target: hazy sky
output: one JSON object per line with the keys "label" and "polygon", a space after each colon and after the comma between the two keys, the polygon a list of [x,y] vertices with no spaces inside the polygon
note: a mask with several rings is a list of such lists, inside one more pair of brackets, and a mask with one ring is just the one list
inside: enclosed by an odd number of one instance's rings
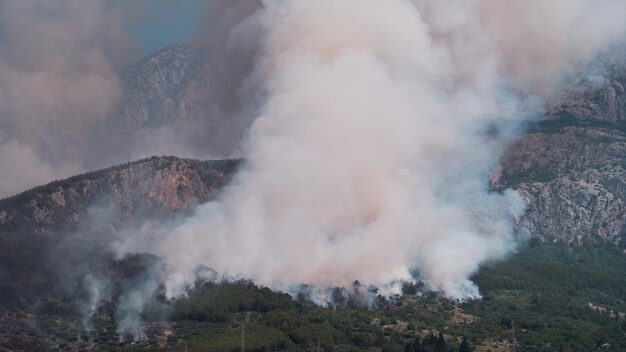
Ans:
{"label": "hazy sky", "polygon": [[194,34],[201,16],[203,0],[148,0],[149,7],[148,12],[138,21],[132,25],[132,29],[141,44],[144,54],[156,51],[166,46],[180,41],[192,37]]}

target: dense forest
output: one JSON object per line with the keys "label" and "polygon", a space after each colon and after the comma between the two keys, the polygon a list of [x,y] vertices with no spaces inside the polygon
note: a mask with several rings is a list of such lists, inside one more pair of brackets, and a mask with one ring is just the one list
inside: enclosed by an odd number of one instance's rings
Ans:
{"label": "dense forest", "polygon": [[[507,351],[517,348],[524,351],[565,351],[626,350],[626,323],[624,319],[626,292],[626,256],[621,249],[611,246],[574,247],[531,241],[529,246],[505,261],[490,263],[472,278],[480,287],[483,299],[466,302],[454,302],[422,289],[421,285],[405,285],[403,296],[387,297],[378,296],[372,309],[362,308],[350,299],[330,307],[316,306],[302,297],[293,298],[287,294],[275,292],[247,281],[204,283],[177,301],[169,301],[161,296],[143,313],[147,339],[135,342],[120,342],[112,305],[103,305],[93,319],[93,326],[87,331],[72,303],[54,302],[44,306],[39,313],[42,329],[53,339],[40,350],[79,349],[138,351],[160,350],[185,351],[240,351],[243,343],[247,351]],[[139,262],[131,260],[124,264],[133,267]]]}

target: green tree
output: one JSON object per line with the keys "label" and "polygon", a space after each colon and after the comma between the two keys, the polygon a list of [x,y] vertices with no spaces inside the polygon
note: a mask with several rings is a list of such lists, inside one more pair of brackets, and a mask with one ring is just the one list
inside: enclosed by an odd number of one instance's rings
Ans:
{"label": "green tree", "polygon": [[421,352],[423,351],[422,344],[420,341],[419,337],[416,336],[413,343],[413,347],[415,352]]}
{"label": "green tree", "polygon": [[459,352],[470,352],[472,351],[466,338],[464,336],[461,344],[459,348]]}
{"label": "green tree", "polygon": [[446,352],[448,351],[448,347],[444,337],[443,335],[444,334],[440,332],[437,338],[436,349],[437,352]]}

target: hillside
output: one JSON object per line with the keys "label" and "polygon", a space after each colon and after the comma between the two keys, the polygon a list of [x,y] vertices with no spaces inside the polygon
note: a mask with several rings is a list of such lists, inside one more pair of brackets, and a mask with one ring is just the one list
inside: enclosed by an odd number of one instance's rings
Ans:
{"label": "hillside", "polygon": [[[68,244],[66,251],[75,250],[74,255],[86,255],[97,248],[98,241],[107,241],[109,235],[152,221],[165,221],[199,203],[214,199],[222,187],[229,182],[239,164],[239,160],[210,161],[206,162],[168,157],[155,157],[50,183],[0,201],[0,283],[1,289],[0,304],[12,306],[21,302],[27,305],[41,293],[54,291],[58,268],[50,266],[61,244]],[[80,241],[86,242],[81,252]],[[99,251],[110,246],[106,243]]]}
{"label": "hillside", "polygon": [[496,188],[511,187],[518,190],[527,200],[529,204],[523,223],[531,235],[545,240],[579,244],[607,242],[626,246],[626,174],[626,60],[626,54],[623,48],[619,47],[604,55],[599,63],[594,65],[549,106],[547,117],[530,125],[528,133],[507,150],[503,159],[500,177],[496,182]]}
{"label": "hillside", "polygon": [[[372,310],[358,309],[352,299],[337,307],[321,307],[244,281],[209,283],[203,284],[178,301],[160,301],[142,314],[145,338],[138,341],[128,340],[121,342],[115,313],[117,302],[102,305],[91,317],[91,325],[85,325],[80,301],[64,299],[46,300],[34,311],[0,309],[0,348],[9,351],[52,350],[83,351],[240,351],[244,328],[246,351],[309,351],[314,350],[327,351],[408,351],[415,352],[460,351],[463,339],[475,351],[509,352],[514,346],[523,351],[582,351],[604,350],[620,351],[626,349],[626,331],[624,298],[626,283],[626,256],[613,246],[570,247],[536,242],[505,263],[490,264],[473,277],[483,292],[484,299],[463,303],[456,303],[422,291],[421,286],[405,286],[404,295],[384,299],[380,296]],[[130,258],[117,264],[120,275],[142,261],[138,258]]]}
{"label": "hillside", "polygon": [[197,152],[220,156],[229,156],[238,146],[248,126],[234,110],[233,103],[223,94],[228,90],[227,65],[219,55],[220,51],[212,49],[209,42],[198,39],[184,41],[148,55],[120,70],[120,74],[125,91],[119,116],[111,124],[127,132],[136,143],[141,143],[150,138],[168,138],[172,140],[183,141],[186,146]]}
{"label": "hillside", "polygon": [[[626,204],[626,50],[620,46],[610,50],[591,66],[548,105],[545,117],[529,124],[527,134],[506,151],[495,179],[494,188],[512,187],[519,190],[530,203],[523,224],[531,234],[545,240],[579,244],[607,242],[617,244],[626,242]],[[166,48],[124,68],[122,72],[128,92],[119,123],[139,141],[167,126],[174,128],[180,139],[189,141],[201,150],[227,155],[237,148],[250,122],[238,119],[235,115],[222,114],[225,107],[216,104],[218,86],[224,72],[224,65],[205,41],[187,41]]]}
{"label": "hillside", "polygon": [[[79,350],[152,350],[159,347],[180,350],[238,350],[241,321],[248,323],[251,350],[312,349],[319,340],[325,350],[360,350],[371,345],[376,350],[415,350],[435,351],[440,332],[447,345],[457,349],[464,335],[479,351],[508,349],[517,325],[517,343],[540,350],[552,350],[555,345],[572,351],[595,349],[608,342],[624,348],[624,255],[621,250],[626,244],[626,56],[617,48],[593,66],[548,107],[545,118],[529,125],[528,133],[507,150],[491,186],[497,191],[510,186],[520,192],[530,203],[521,224],[534,238],[529,247],[506,263],[489,265],[473,277],[486,299],[459,305],[408,286],[407,296],[386,300],[379,296],[378,308],[372,311],[357,310],[348,303],[334,312],[246,282],[203,285],[181,301],[168,301],[159,293],[155,310],[143,313],[148,340],[137,345],[116,342],[124,338],[116,330],[115,309],[123,288],[142,276],[160,260],[144,253],[118,258],[110,250],[111,242],[130,230],[158,228],[193,211],[194,205],[215,199],[237,170],[241,160],[202,161],[172,157],[154,157],[57,181],[0,201],[0,347],[9,350],[56,349]],[[118,122],[138,139],[172,125],[181,138],[204,141],[226,153],[240,143],[242,122],[215,118],[221,108],[214,104],[212,68],[204,46],[197,42],[184,42],[149,56],[124,69],[129,97]],[[82,325],[84,300],[83,275],[94,272],[105,273],[115,280],[111,303],[100,307],[93,332]]]}

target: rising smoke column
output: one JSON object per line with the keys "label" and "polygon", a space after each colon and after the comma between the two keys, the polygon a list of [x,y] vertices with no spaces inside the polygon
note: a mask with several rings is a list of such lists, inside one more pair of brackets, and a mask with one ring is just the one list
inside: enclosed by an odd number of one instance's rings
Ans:
{"label": "rising smoke column", "polygon": [[465,1],[445,0],[440,1],[412,0],[420,10],[433,38],[446,46],[456,65],[467,76],[479,81],[484,73],[476,69],[482,60],[497,60],[499,73],[510,84],[522,89],[540,93],[545,97],[562,87],[563,80],[577,74],[600,50],[617,41],[623,41],[626,11],[626,4],[620,0],[555,0],[551,1],[531,0],[524,1],[474,0]]}
{"label": "rising smoke column", "polygon": [[540,1],[511,1],[509,10],[499,1],[320,0],[316,1],[265,1],[256,11],[230,30],[232,37],[260,36],[255,68],[248,81],[257,82],[258,114],[246,143],[248,163],[218,201],[201,206],[193,217],[167,235],[155,248],[146,243],[133,250],[151,250],[164,258],[168,266],[167,293],[175,296],[194,283],[196,268],[202,264],[232,277],[247,278],[280,290],[304,283],[320,287],[350,286],[354,280],[383,287],[405,280],[422,279],[433,289],[455,298],[479,297],[478,288],[467,279],[484,261],[504,257],[514,246],[513,226],[523,213],[526,202],[514,191],[488,193],[488,174],[494,168],[503,149],[519,130],[518,123],[539,112],[537,100],[551,93],[559,81],[623,31],[624,4],[617,1],[555,1],[546,6]]}
{"label": "rising smoke column", "polygon": [[116,1],[48,0],[21,1],[17,0],[2,0],[0,4],[0,198],[24,189],[94,167],[102,167],[114,153],[109,148],[116,143],[113,136],[105,135],[106,121],[115,111],[122,92],[116,69],[138,54],[138,45],[126,30],[121,3]]}

